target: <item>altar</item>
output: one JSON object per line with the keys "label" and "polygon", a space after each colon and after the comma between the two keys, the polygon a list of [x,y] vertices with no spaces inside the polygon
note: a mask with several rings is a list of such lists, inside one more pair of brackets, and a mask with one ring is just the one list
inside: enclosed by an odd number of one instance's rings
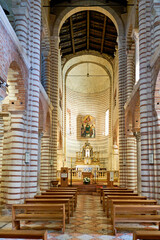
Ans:
{"label": "altar", "polygon": [[92,173],[92,176],[94,176],[97,170],[98,171],[100,169],[99,162],[99,152],[95,151],[93,151],[93,148],[87,140],[86,142],[82,148],[82,151],[78,152],[76,152],[76,171],[82,174],[82,176],[85,175],[81,173]]}
{"label": "altar", "polygon": [[100,167],[98,166],[100,165],[77,165],[76,167],[76,171],[89,172],[93,172],[98,171]]}

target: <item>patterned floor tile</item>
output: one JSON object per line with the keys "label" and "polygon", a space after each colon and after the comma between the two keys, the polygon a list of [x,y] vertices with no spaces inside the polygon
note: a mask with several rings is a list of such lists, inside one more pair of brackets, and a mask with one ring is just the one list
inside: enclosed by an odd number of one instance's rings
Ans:
{"label": "patterned floor tile", "polygon": [[[55,224],[51,222],[30,223],[26,225],[21,223],[23,229],[48,229],[48,240],[132,240],[133,236],[131,232],[136,229],[157,229],[157,226],[148,224],[117,224],[117,228],[118,232],[116,236],[113,236],[112,229],[111,220],[108,218],[107,220],[106,214],[103,210],[99,200],[99,196],[85,195],[78,195],[78,201],[76,210],[74,213],[73,217],[70,218],[70,224],[66,224],[66,230],[64,235],[61,230],[56,229]],[[10,216],[6,217],[0,217],[0,228],[8,230],[12,228],[11,217]]]}

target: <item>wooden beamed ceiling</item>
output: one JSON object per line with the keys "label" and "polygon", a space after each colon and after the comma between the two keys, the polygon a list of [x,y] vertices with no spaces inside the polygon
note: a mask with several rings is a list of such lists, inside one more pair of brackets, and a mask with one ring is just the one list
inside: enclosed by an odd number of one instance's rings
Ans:
{"label": "wooden beamed ceiling", "polygon": [[80,51],[85,50],[93,50],[97,51],[101,53],[105,53],[114,57],[115,47],[117,44],[117,32],[115,26],[110,18],[101,13],[94,11],[82,11],[73,15],[65,21],[60,31],[60,45],[62,56],[70,54],[74,54]]}

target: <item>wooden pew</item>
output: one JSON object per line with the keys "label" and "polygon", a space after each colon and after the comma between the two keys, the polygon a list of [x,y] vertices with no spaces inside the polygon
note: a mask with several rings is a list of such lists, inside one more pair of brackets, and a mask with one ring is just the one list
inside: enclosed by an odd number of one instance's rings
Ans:
{"label": "wooden pew", "polygon": [[[116,228],[116,223],[120,223],[118,222],[125,223],[146,223],[144,222],[151,223],[158,223],[159,227],[159,231],[160,229],[160,215],[154,213],[160,210],[160,205],[113,205],[112,217],[113,227],[113,231],[115,235],[117,231]],[[152,214],[154,215],[151,215]]]}
{"label": "wooden pew", "polygon": [[105,188],[101,188],[100,191],[100,201],[102,204],[103,192],[103,191],[112,190],[116,190],[114,191],[119,190],[127,190],[127,188],[113,187],[109,187]]}
{"label": "wooden pew", "polygon": [[74,199],[73,195],[50,195],[46,194],[48,195],[35,195],[34,198],[39,199],[70,199],[71,205],[70,203],[70,208],[72,212],[74,211],[75,201],[75,197]]}
{"label": "wooden pew", "polygon": [[110,192],[103,192],[103,211],[105,211],[106,206],[107,196],[112,195],[127,196],[138,196],[138,194],[136,193],[120,192],[112,192],[108,191]]}
{"label": "wooden pew", "polygon": [[125,199],[123,200],[127,199],[126,200],[132,199],[130,200],[134,199],[132,200],[139,200],[137,199],[141,200],[145,200],[148,198],[145,196],[126,196],[112,195],[108,195],[107,198],[106,210],[107,212],[107,217],[109,217],[109,210],[111,207],[111,200],[118,200],[118,199],[120,200]]}
{"label": "wooden pew", "polygon": [[58,186],[60,187],[53,187],[49,188],[50,190],[55,189],[67,190],[65,189],[73,190],[78,190],[78,188],[76,187],[69,187],[71,186],[66,187],[62,187]]}
{"label": "wooden pew", "polygon": [[65,195],[69,196],[69,195],[73,196],[74,200],[74,206],[76,209],[77,201],[77,194],[74,192],[42,192],[41,195],[54,195],[52,196],[56,195],[60,195],[59,196],[61,195]]}
{"label": "wooden pew", "polygon": [[133,190],[129,190],[115,189],[112,189],[108,190],[103,190],[101,200],[101,204],[103,201],[103,197],[105,193],[110,192],[112,192],[115,193],[113,192],[122,193],[120,192],[124,193],[122,192],[127,193],[133,193]]}
{"label": "wooden pew", "polygon": [[150,231],[146,230],[148,231],[139,230],[141,231],[135,231],[133,234],[133,240],[160,240],[160,231],[152,231],[154,230]]}
{"label": "wooden pew", "polygon": [[0,238],[13,238],[20,239],[18,238],[27,239],[40,239],[47,240],[47,231],[45,230],[0,230]]}
{"label": "wooden pew", "polygon": [[[50,221],[48,220],[53,221],[60,220],[62,221],[62,225],[61,225],[63,234],[65,231],[65,217],[66,219],[65,212],[65,204],[21,204],[14,204],[16,205],[12,205],[12,228],[18,230],[20,229],[20,221]],[[22,211],[24,212],[22,213],[18,213]]]}
{"label": "wooden pew", "polygon": [[25,199],[25,204],[65,204],[65,208],[67,219],[67,223],[71,222],[70,221],[70,215],[73,216],[73,211],[71,214],[70,207],[70,200],[68,199],[37,199],[33,198],[35,199]]}
{"label": "wooden pew", "polygon": [[[113,200],[112,198],[111,203],[111,215],[112,217],[113,207],[115,205],[156,205],[157,203],[157,201],[155,200],[145,200],[147,199],[143,200],[136,199],[132,200],[134,199],[127,200],[129,199],[117,200]],[[112,219],[111,220],[112,222]]]}
{"label": "wooden pew", "polygon": [[65,194],[71,194],[75,195],[76,203],[77,206],[77,190],[68,190],[64,189],[66,190],[59,189],[61,190],[58,189],[54,190],[56,189],[52,190],[48,190],[50,189],[46,190],[47,191],[41,194],[43,194],[48,193],[46,194],[50,193],[48,194],[53,193],[55,193],[60,194],[58,193],[62,194],[60,193]]}

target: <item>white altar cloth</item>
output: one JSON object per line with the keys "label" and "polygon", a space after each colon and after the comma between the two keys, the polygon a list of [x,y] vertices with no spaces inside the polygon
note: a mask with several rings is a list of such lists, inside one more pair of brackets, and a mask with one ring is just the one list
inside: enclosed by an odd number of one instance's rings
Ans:
{"label": "white altar cloth", "polygon": [[99,165],[77,165],[76,168],[77,171],[80,170],[83,172],[94,172],[95,170],[99,170]]}

